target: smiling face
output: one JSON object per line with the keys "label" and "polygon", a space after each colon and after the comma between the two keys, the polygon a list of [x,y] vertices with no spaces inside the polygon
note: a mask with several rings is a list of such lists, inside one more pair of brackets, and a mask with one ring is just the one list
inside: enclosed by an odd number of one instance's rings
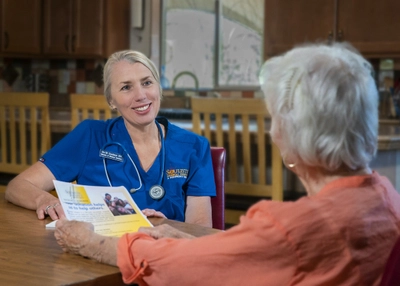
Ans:
{"label": "smiling face", "polygon": [[110,104],[117,109],[127,123],[136,127],[139,128],[146,126],[154,122],[160,108],[160,93],[159,86],[149,69],[139,62],[133,63],[123,60],[113,64],[110,80],[111,78],[111,99]]}

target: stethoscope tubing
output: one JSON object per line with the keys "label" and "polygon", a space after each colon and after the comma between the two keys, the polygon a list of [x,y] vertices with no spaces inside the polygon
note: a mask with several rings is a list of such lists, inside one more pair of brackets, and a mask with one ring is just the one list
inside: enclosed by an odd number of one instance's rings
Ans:
{"label": "stethoscope tubing", "polygon": [[[141,189],[143,185],[141,177],[137,166],[130,155],[127,151],[125,147],[120,143],[112,140],[111,135],[111,130],[116,121],[120,119],[120,117],[114,119],[109,125],[106,130],[107,142],[103,145],[101,150],[105,150],[108,146],[112,145],[116,145],[120,147],[127,156],[130,161],[134,167],[139,181],[139,188],[132,188],[135,192]],[[155,124],[156,124],[160,135],[161,141],[161,161],[160,168],[161,174],[159,180],[158,185],[161,186],[163,181],[165,166],[165,157],[164,138],[162,130],[160,125],[155,119]],[[108,182],[111,187],[112,185],[111,180],[110,180],[107,168],[106,160],[103,156],[103,165],[106,177]]]}

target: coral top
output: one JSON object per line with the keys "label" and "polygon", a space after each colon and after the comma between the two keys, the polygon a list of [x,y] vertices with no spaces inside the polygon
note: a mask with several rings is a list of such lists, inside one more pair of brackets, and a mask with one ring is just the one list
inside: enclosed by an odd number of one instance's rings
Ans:
{"label": "coral top", "polygon": [[295,202],[261,201],[250,208],[245,216],[241,217],[240,224],[224,232],[195,239],[162,239],[156,240],[144,234],[138,233],[125,234],[118,242],[118,264],[125,283],[135,282],[141,285],[303,285],[378,285],[388,256],[400,232],[400,196],[388,180],[375,172],[371,175],[342,178],[328,184],[316,195],[302,198]]}

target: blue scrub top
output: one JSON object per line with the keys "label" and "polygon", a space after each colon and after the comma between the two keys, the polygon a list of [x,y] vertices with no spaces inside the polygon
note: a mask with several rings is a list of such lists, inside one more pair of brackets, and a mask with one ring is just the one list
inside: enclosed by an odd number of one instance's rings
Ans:
{"label": "blue scrub top", "polygon": [[[140,209],[149,208],[162,212],[167,218],[181,221],[185,221],[186,196],[215,196],[216,192],[209,143],[205,138],[171,124],[166,118],[161,117],[155,118],[159,123],[164,125],[166,132],[164,144],[165,152],[165,164],[163,180],[161,184],[165,190],[165,196],[159,200],[152,199],[149,194],[149,188],[160,183],[161,173],[161,151],[150,169],[146,173],[142,168],[122,117],[105,121],[87,119],[83,121],[60,141],[40,159],[50,170],[58,181],[75,181],[79,184],[88,185],[109,186],[103,163],[103,158],[99,156],[100,150],[104,150],[122,155],[123,162],[106,159],[106,167],[112,186],[124,186],[129,190],[139,188],[140,184],[136,170],[125,152],[129,153],[137,168],[142,180],[142,187],[131,195]],[[119,142],[124,148],[114,143]]]}

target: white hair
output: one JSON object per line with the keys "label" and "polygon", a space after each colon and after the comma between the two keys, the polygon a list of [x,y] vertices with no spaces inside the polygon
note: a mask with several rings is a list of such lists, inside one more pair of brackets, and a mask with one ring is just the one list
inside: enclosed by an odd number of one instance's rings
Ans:
{"label": "white hair", "polygon": [[378,129],[378,94],[371,65],[349,45],[336,43],[330,46],[320,44],[316,44],[297,47],[281,56],[273,58],[265,63],[260,74],[260,81],[266,100],[267,105],[281,131],[281,139],[285,142],[286,150],[282,150],[284,159],[289,153],[291,159],[309,166],[320,167],[333,173],[343,167],[353,170],[366,168],[376,153]]}

